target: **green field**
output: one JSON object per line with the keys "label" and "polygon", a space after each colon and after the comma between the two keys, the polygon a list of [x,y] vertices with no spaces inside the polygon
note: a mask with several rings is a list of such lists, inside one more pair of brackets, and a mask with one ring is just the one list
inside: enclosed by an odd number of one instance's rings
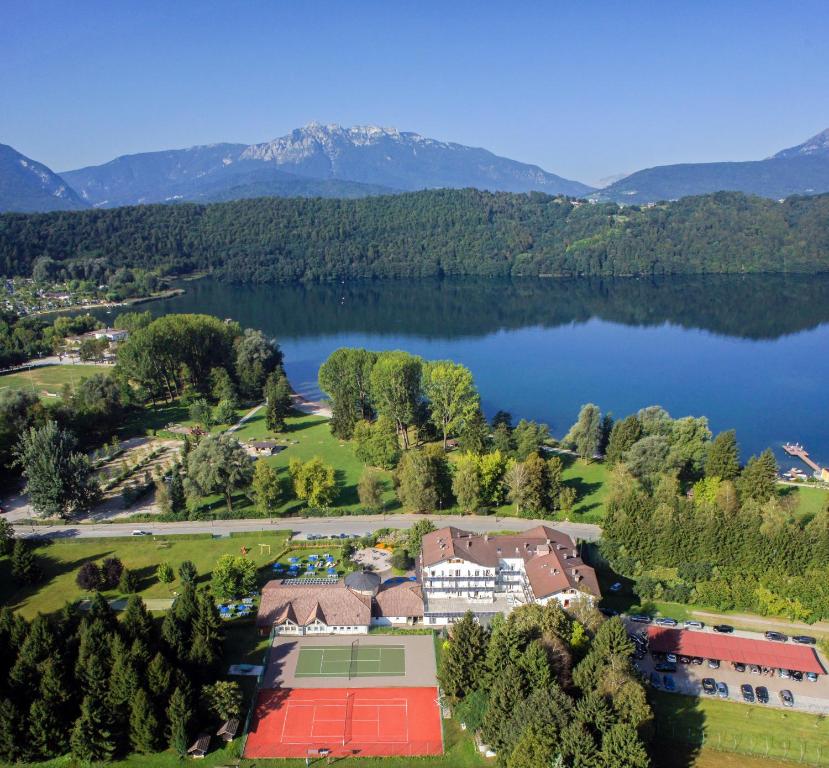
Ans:
{"label": "green field", "polygon": [[[247,533],[224,538],[212,538],[209,534],[193,536],[182,535],[120,538],[89,538],[70,540],[57,539],[36,549],[37,561],[44,574],[44,580],[33,586],[17,587],[10,576],[9,557],[0,558],[0,603],[13,607],[26,617],[31,618],[39,612],[48,613],[62,608],[66,602],[89,597],[76,583],[77,570],[87,561],[99,562],[107,557],[117,557],[138,576],[139,594],[145,598],[171,598],[178,588],[177,579],[170,584],[163,584],[156,579],[155,570],[160,562],[167,561],[176,571],[183,560],[190,560],[196,565],[201,583],[207,583],[217,558],[225,554],[239,555],[243,547],[248,550],[247,555],[259,565],[262,583],[273,576],[270,565],[287,545],[288,533],[283,531],[268,531]],[[118,592],[106,592],[106,597],[118,597]],[[267,547],[258,547],[260,543],[269,545],[270,553]]]}
{"label": "green field", "polygon": [[7,388],[35,390],[41,397],[47,397],[51,395],[60,395],[64,385],[76,386],[82,379],[98,373],[111,371],[111,367],[106,367],[91,365],[51,365],[31,369],[23,372],[0,375],[0,391]]}
{"label": "green field", "polygon": [[397,676],[405,675],[405,650],[403,646],[395,645],[384,646],[378,645],[360,646],[358,641],[342,645],[319,647],[302,647],[299,652],[296,671],[296,677],[348,677]]}
{"label": "green field", "polygon": [[794,514],[797,519],[802,522],[807,522],[825,507],[829,499],[829,492],[825,489],[806,486],[784,486],[785,489],[784,494],[791,493],[795,494],[796,501]]}
{"label": "green field", "polygon": [[[581,522],[599,522],[604,518],[605,510],[604,506],[607,493],[608,469],[604,462],[597,461],[589,462],[566,455],[560,455],[564,464],[564,469],[562,476],[565,483],[575,488],[578,494],[577,501],[571,520]],[[556,519],[563,519],[560,513]]]}
{"label": "green field", "polygon": [[649,696],[656,718],[657,734],[661,741],[678,742],[723,752],[801,762],[814,765],[829,765],[829,722],[825,717],[786,710],[650,691]]}

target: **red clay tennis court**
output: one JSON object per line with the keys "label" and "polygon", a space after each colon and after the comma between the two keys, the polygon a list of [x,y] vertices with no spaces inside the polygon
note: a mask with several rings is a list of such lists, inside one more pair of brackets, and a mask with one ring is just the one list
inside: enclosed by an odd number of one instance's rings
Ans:
{"label": "red clay tennis court", "polygon": [[331,755],[392,756],[442,755],[442,731],[437,688],[392,688],[272,689],[260,691],[244,752],[245,758],[288,757],[306,757],[309,750],[329,750]]}

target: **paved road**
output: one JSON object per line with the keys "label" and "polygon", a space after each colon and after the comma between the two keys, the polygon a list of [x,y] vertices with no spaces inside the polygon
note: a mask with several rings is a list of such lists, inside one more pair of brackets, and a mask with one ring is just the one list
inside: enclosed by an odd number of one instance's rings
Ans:
{"label": "paved road", "polygon": [[[451,524],[472,532],[483,533],[504,530],[525,530],[550,521],[497,517],[480,517],[440,515],[392,514],[388,515],[275,519],[271,522],[264,519],[253,519],[212,521],[190,521],[167,523],[124,523],[45,526],[16,525],[16,535],[26,538],[97,538],[130,535],[133,530],[139,529],[159,535],[206,533],[225,536],[231,532],[255,531],[270,529],[290,529],[299,539],[311,534],[328,536],[341,533],[364,535],[382,528],[405,528],[426,517],[437,526]],[[571,536],[586,541],[595,541],[601,536],[601,527],[592,524],[559,522],[553,526]]]}

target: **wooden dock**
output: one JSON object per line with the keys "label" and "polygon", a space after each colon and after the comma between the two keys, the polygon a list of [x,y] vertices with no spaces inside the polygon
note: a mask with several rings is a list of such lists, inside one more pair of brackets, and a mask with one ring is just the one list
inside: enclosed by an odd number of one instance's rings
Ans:
{"label": "wooden dock", "polygon": [[819,474],[822,468],[812,460],[804,447],[798,444],[786,443],[782,447],[785,452],[793,457],[798,458],[813,470]]}

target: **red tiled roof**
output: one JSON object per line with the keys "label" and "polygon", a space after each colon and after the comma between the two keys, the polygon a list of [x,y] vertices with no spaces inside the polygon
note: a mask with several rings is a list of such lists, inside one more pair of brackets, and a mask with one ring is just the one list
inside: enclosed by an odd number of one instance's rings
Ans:
{"label": "red tiled roof", "polygon": [[826,674],[813,649],[802,645],[761,640],[690,630],[672,629],[652,626],[647,629],[650,649],[660,652],[670,652],[683,655],[700,657],[728,662],[738,662],[770,668]]}

